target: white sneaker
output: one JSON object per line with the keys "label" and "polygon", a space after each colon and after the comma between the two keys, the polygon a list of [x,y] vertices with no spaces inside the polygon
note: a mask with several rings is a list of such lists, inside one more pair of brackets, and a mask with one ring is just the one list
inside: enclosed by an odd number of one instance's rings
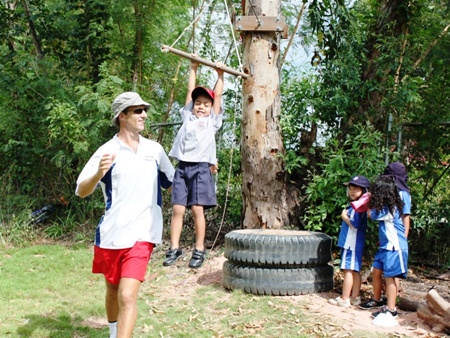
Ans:
{"label": "white sneaker", "polygon": [[371,323],[376,326],[389,327],[393,327],[399,325],[398,322],[393,316],[390,312],[384,312],[379,314],[372,320],[372,322]]}
{"label": "white sneaker", "polygon": [[328,303],[334,305],[342,307],[350,307],[350,299],[344,300],[340,297],[336,297],[338,298],[333,298],[328,300]]}
{"label": "white sneaker", "polygon": [[358,295],[358,297],[353,298],[349,298],[351,299],[350,303],[351,301],[351,305],[356,306],[357,306],[361,303],[361,299]]}

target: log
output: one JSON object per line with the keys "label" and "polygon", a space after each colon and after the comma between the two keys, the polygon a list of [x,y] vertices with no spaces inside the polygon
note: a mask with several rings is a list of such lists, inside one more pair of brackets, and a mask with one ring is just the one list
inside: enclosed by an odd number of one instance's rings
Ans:
{"label": "log", "polygon": [[[161,45],[161,50],[164,52],[170,52],[174,54],[188,59],[205,65],[215,69],[217,68],[216,63],[201,58],[193,55],[165,45]],[[242,78],[246,79],[250,76],[247,74],[228,67],[221,67],[222,70],[227,73],[233,75],[237,76],[241,76]]]}
{"label": "log", "polygon": [[441,297],[436,290],[432,289],[427,294],[425,300],[421,301],[418,306],[417,311],[418,317],[422,319],[425,323],[431,327],[434,332],[450,332],[450,303]]}
{"label": "log", "polygon": [[411,312],[416,312],[418,308],[419,304],[419,302],[417,301],[413,301],[403,297],[400,297],[399,301],[398,302],[398,308],[404,311]]}

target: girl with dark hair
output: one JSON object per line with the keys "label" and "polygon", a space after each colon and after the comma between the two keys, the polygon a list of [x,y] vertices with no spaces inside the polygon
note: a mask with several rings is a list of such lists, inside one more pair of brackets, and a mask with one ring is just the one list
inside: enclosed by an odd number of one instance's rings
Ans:
{"label": "girl with dark hair", "polygon": [[375,318],[372,323],[379,326],[394,326],[398,324],[395,319],[398,315],[396,310],[397,284],[395,278],[405,279],[407,275],[408,247],[404,226],[402,222],[402,218],[403,203],[399,194],[394,178],[391,176],[380,176],[375,181],[371,187],[371,197],[369,206],[368,217],[378,222],[379,226],[379,240],[380,244],[379,249],[375,256],[373,264],[373,273],[383,273],[386,281],[386,289],[387,305],[383,306],[381,310],[371,315]]}

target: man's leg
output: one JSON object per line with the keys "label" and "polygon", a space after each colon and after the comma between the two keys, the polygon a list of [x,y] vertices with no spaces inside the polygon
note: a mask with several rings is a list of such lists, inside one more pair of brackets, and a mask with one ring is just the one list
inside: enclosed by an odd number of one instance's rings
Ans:
{"label": "man's leg", "polygon": [[116,337],[116,327],[111,323],[117,323],[118,313],[119,312],[118,293],[119,286],[112,284],[105,280],[106,286],[105,306],[106,310],[107,319],[110,324],[110,337]]}
{"label": "man's leg", "polygon": [[122,278],[119,285],[118,292],[118,310],[117,338],[127,338],[132,337],[133,331],[137,317],[137,299],[139,288],[141,284],[141,281],[131,278]]}

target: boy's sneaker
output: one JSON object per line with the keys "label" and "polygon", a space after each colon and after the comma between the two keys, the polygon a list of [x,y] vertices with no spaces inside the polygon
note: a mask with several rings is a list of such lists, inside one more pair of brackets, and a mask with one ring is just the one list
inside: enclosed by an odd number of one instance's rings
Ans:
{"label": "boy's sneaker", "polygon": [[359,308],[364,310],[368,310],[372,309],[379,308],[383,307],[384,305],[382,300],[378,301],[374,300],[375,299],[370,299],[369,301],[359,304]]}
{"label": "boy's sneaker", "polygon": [[383,305],[387,305],[387,297],[384,295],[381,296],[381,300],[383,303]]}
{"label": "boy's sneaker", "polygon": [[396,309],[393,311],[389,310],[387,306],[383,306],[379,311],[372,313],[372,317],[375,318],[382,313],[390,313],[394,319],[398,317],[398,313]]}
{"label": "boy's sneaker", "polygon": [[351,305],[356,306],[360,305],[361,303],[361,298],[358,296],[359,297],[351,298],[350,297],[350,301]]}
{"label": "boy's sneaker", "polygon": [[351,303],[350,304],[350,299],[344,300],[340,297],[336,297],[338,298],[333,298],[328,300],[328,303],[334,305],[342,307],[350,307]]}
{"label": "boy's sneaker", "polygon": [[205,259],[206,253],[206,251],[202,251],[197,249],[194,249],[191,259],[189,263],[189,267],[194,268],[200,268],[203,263]]}
{"label": "boy's sneaker", "polygon": [[166,251],[166,258],[163,262],[163,266],[169,266],[174,264],[178,258],[182,257],[183,254],[181,249],[173,249],[171,248]]}

